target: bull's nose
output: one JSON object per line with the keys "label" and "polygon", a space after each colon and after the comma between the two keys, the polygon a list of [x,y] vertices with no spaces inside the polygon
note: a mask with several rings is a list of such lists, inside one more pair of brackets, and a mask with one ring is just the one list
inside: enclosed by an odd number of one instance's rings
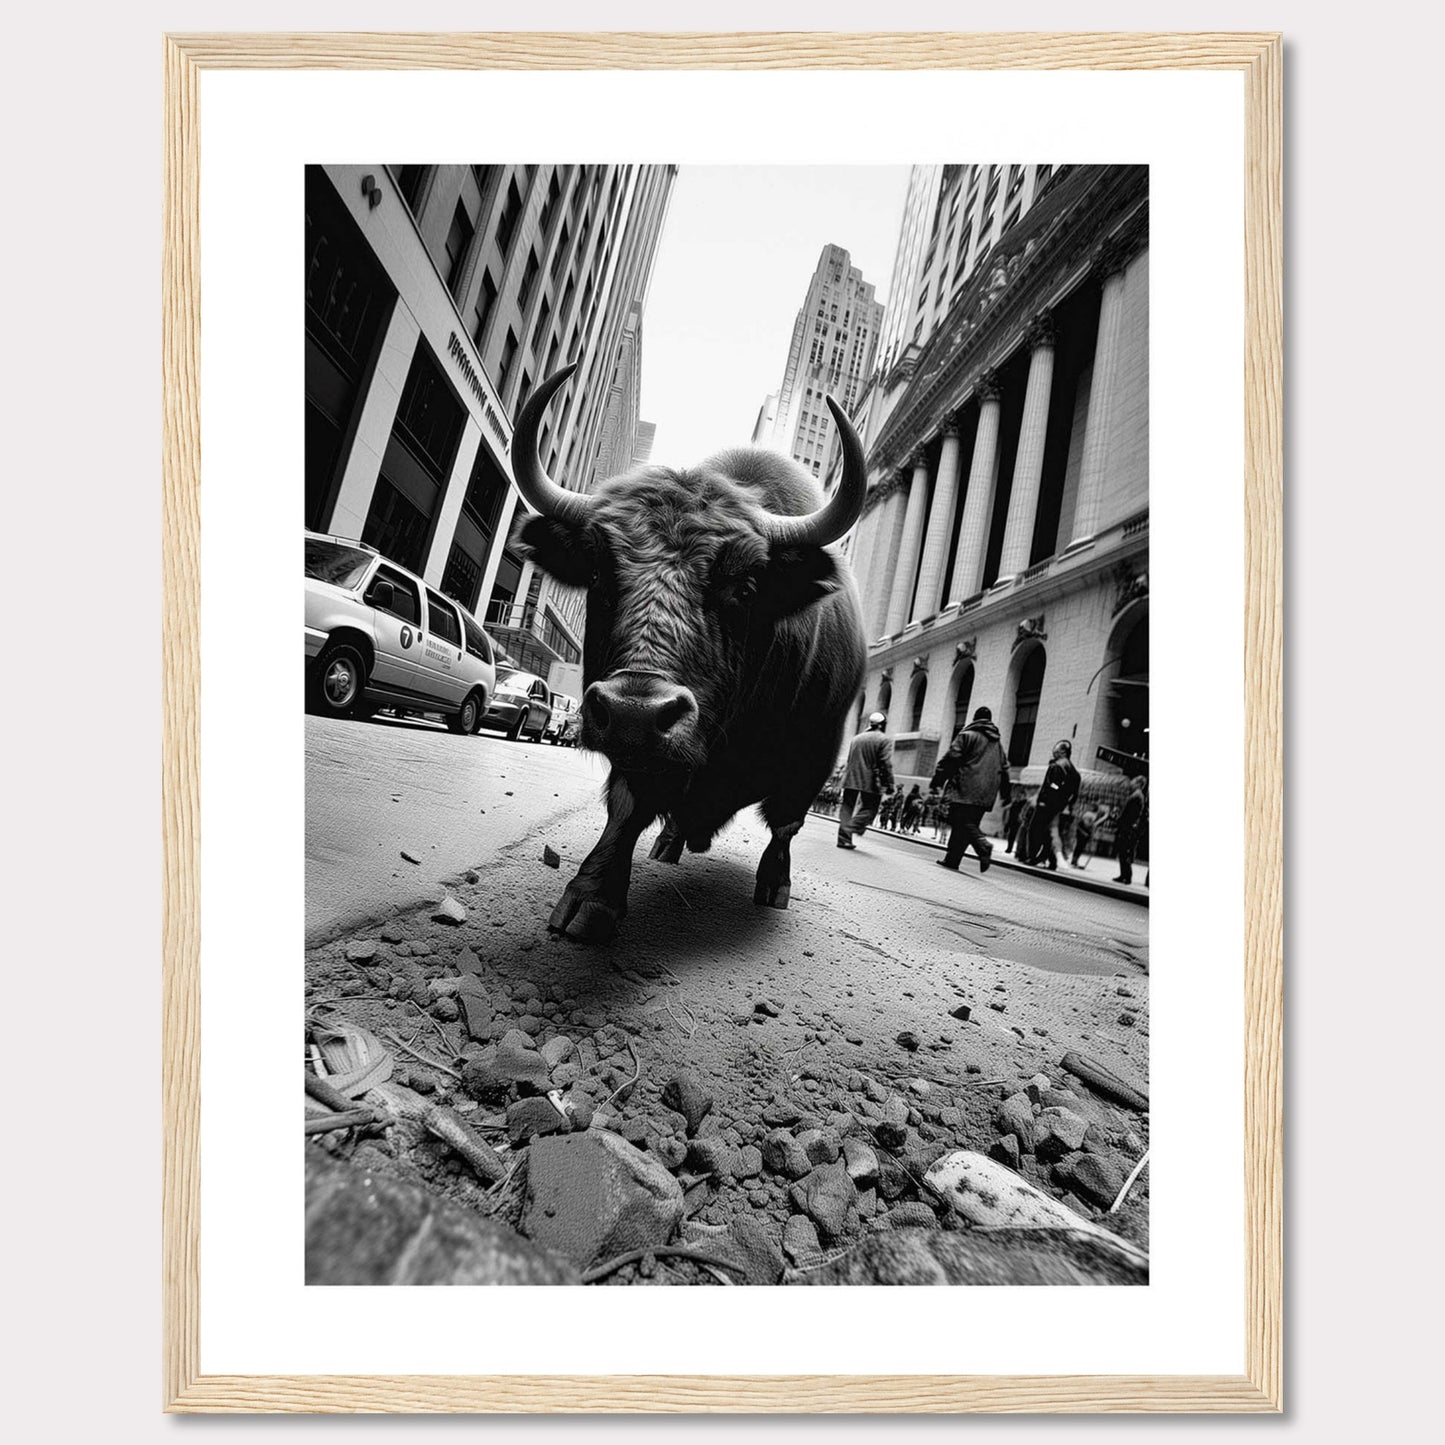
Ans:
{"label": "bull's nose", "polygon": [[583,702],[584,720],[602,748],[637,752],[644,755],[678,742],[688,735],[699,711],[696,698],[690,689],[653,676],[624,674],[592,684],[586,691]]}

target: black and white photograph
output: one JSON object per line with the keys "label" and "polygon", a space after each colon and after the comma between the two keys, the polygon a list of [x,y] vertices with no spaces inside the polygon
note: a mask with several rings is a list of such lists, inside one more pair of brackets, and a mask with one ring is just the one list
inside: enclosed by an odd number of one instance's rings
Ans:
{"label": "black and white photograph", "polygon": [[909,166],[323,162],[305,167],[304,410],[305,816],[305,1003],[305,1282],[320,1285],[1148,1285],[1150,1278],[1149,167],[987,156]]}

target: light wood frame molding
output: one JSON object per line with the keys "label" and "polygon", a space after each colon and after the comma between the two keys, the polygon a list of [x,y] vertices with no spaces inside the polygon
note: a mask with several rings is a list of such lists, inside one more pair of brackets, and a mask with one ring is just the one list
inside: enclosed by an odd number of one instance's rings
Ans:
{"label": "light wood frame molding", "polygon": [[[1282,38],[1277,33],[169,34],[164,39],[164,228],[163,228],[163,830],[164,1407],[171,1412],[1276,1412],[1282,1408]],[[1244,74],[1245,146],[1245,1357],[1236,1376],[202,1376],[199,1345],[200,1150],[200,554],[199,76],[202,69],[1233,69]]]}

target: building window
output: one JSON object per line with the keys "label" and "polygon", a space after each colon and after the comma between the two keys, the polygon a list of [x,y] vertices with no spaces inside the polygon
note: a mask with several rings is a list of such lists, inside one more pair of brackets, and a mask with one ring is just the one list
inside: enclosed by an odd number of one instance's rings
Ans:
{"label": "building window", "polygon": [[524,311],[528,304],[534,287],[539,268],[539,264],[535,250],[530,250],[518,293],[518,306]]}
{"label": "building window", "polygon": [[398,406],[396,426],[413,455],[420,459],[434,480],[443,481],[450,471],[465,420],[464,410],[427,348],[421,345],[414,356]]}
{"label": "building window", "polygon": [[456,206],[445,244],[445,252],[447,264],[446,284],[453,297],[457,297],[467,254],[475,228],[460,199]]}
{"label": "building window", "polygon": [[1008,761],[1011,766],[1023,768],[1028,765],[1039,707],[1047,655],[1043,647],[1036,645],[1020,670],[1016,693],[1014,719],[1008,751]]}
{"label": "building window", "polygon": [[510,371],[514,362],[518,346],[517,336],[509,327],[501,356],[498,375],[497,388],[499,393],[505,392]]}
{"label": "building window", "polygon": [[551,313],[549,300],[544,296],[540,304],[532,337],[532,345],[534,352],[538,349],[546,332]]}
{"label": "building window", "polygon": [[554,336],[548,349],[545,374],[551,376],[556,370],[556,364],[560,347],[560,337]]}
{"label": "building window", "polygon": [[566,258],[570,236],[568,224],[564,222],[551,264],[549,274],[554,281],[559,273]]}
{"label": "building window", "polygon": [[1010,168],[1009,182],[1005,200],[1011,200],[1022,190],[1024,179],[1025,168],[1021,165],[1015,165]]}
{"label": "building window", "polygon": [[430,167],[425,165],[403,165],[395,169],[399,191],[404,202],[415,217],[419,217],[425,193]]}
{"label": "building window", "polygon": [[497,226],[496,235],[497,243],[504,257],[509,255],[522,208],[521,197],[514,179],[509,183],[507,199]]}
{"label": "building window", "polygon": [[[469,609],[475,605],[481,582],[481,569],[474,558],[459,544],[454,542],[451,548],[440,586],[442,593]],[[475,651],[471,645],[471,638],[476,626],[463,617],[468,641],[467,651],[485,661],[489,660],[481,652]]]}
{"label": "building window", "polygon": [[532,387],[532,379],[530,374],[524,370],[516,401],[516,408],[518,412],[525,406]]}
{"label": "building window", "polygon": [[473,332],[473,339],[479,352],[483,349],[484,334],[497,298],[497,286],[490,272],[486,271],[474,311],[475,322]]}
{"label": "building window", "polygon": [[567,317],[570,313],[575,290],[575,277],[569,277],[564,293],[562,303],[558,313],[560,317]]}
{"label": "building window", "polygon": [[550,234],[550,229],[554,220],[561,193],[561,186],[558,173],[555,169],[550,180],[546,197],[540,219],[540,225],[543,236]]}
{"label": "building window", "polygon": [[428,518],[383,475],[378,479],[362,534],[361,540],[385,556],[414,571],[419,569],[423,560],[422,554],[428,528]]}

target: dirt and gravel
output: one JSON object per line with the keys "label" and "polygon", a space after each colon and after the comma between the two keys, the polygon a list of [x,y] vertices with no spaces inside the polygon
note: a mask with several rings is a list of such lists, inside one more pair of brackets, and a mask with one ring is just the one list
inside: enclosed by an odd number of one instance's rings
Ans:
{"label": "dirt and gravel", "polygon": [[1105,1213],[1149,1145],[1148,1112],[1085,1082],[1063,1062],[1082,1059],[1148,1093],[1148,913],[1134,905],[1076,894],[1040,879],[944,873],[926,852],[870,838],[856,855],[834,850],[828,822],[812,818],[795,846],[793,905],[785,912],[752,906],[752,874],[767,832],[753,817],[739,818],[708,854],[671,866],[638,855],[628,917],[614,944],[586,947],[548,934],[546,916],[600,827],[598,803],[565,798],[482,865],[446,879],[439,897],[339,933],[307,952],[307,1020],[314,1027],[366,1029],[395,1054],[390,1085],[457,1116],[493,1148],[504,1170],[481,1171],[413,1117],[390,1129],[321,1133],[308,1143],[380,1180],[421,1185],[430,1196],[513,1229],[584,1280],[608,1284],[771,1283],[824,1267],[849,1280],[898,1267],[898,1251],[862,1248],[881,1231],[967,1232],[970,1226],[926,1178],[932,1165],[961,1149],[990,1155],[1081,1215],[1147,1250],[1149,1182],[1145,1168],[1116,1213]]}

